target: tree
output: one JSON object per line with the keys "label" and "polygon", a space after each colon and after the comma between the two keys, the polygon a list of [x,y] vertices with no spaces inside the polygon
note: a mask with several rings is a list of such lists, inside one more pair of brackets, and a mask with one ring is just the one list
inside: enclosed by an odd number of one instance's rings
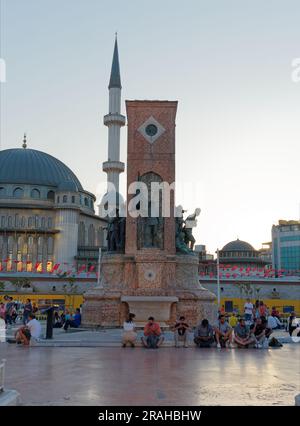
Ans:
{"label": "tree", "polygon": [[10,281],[11,284],[15,287],[16,291],[19,291],[21,289],[32,288],[33,290],[33,286],[31,284],[30,280],[27,278],[12,278]]}

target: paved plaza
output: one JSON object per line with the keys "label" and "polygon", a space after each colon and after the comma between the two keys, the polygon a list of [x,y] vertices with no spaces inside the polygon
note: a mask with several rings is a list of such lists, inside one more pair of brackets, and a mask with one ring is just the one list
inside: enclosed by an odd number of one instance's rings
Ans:
{"label": "paved plaza", "polygon": [[6,388],[14,389],[19,392],[24,405],[198,405],[294,405],[294,396],[300,392],[300,344],[285,344],[281,349],[255,350],[224,349],[220,351],[215,349],[177,348],[164,347],[157,350],[147,350],[142,348],[98,347],[25,347],[6,344],[0,344],[0,358],[7,358],[6,379]]}

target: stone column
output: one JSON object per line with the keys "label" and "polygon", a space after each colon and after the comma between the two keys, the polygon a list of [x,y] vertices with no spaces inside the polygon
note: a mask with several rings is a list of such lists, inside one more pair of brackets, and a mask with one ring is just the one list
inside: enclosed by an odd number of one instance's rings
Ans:
{"label": "stone column", "polygon": [[54,261],[57,263],[64,263],[64,262],[72,264],[74,262],[74,258],[77,254],[78,244],[78,227],[79,215],[78,211],[70,209],[57,209],[55,220],[55,228],[60,231],[55,237],[54,246]]}

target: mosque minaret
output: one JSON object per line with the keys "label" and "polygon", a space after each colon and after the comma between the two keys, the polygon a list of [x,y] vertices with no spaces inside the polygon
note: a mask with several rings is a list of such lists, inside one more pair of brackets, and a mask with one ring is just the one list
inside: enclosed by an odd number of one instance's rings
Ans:
{"label": "mosque minaret", "polygon": [[111,192],[110,184],[113,184],[117,193],[119,193],[119,177],[120,173],[124,172],[125,167],[124,163],[120,161],[120,128],[125,125],[126,119],[120,112],[121,108],[121,91],[122,87],[121,84],[119,60],[117,37],[116,37],[115,42],[112,65],[110,79],[108,89],[109,87],[109,113],[104,116],[104,123],[108,128],[108,160],[103,163],[103,171],[107,173],[107,192]]}

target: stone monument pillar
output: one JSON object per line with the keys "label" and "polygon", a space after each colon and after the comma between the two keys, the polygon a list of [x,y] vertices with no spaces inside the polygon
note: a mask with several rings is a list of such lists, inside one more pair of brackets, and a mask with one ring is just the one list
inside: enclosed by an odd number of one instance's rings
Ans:
{"label": "stone monument pillar", "polygon": [[[216,315],[215,296],[200,285],[198,273],[198,257],[188,249],[176,251],[178,236],[174,215],[175,163],[175,122],[177,102],[161,101],[126,101],[128,124],[127,183],[127,210],[125,239],[123,249],[105,253],[102,258],[100,287],[86,293],[83,309],[83,324],[91,326],[120,326],[129,312],[136,313],[136,323],[143,325],[151,314],[162,325],[171,325],[179,315],[184,315],[191,324],[195,325],[204,317],[212,321]],[[165,189],[158,192],[158,196],[154,200],[151,193],[153,183]],[[142,195],[135,183],[147,189]]]}

